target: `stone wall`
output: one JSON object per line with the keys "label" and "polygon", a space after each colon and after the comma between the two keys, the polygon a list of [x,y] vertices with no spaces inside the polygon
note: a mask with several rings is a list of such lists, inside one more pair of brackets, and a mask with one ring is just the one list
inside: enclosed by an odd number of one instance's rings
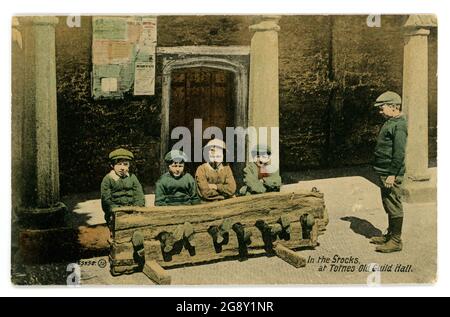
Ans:
{"label": "stone wall", "polygon": [[[405,16],[383,16],[381,28],[367,28],[365,16],[284,16],[280,21],[279,46],[281,171],[294,171],[311,168],[324,168],[369,163],[375,140],[381,122],[371,105],[378,94],[388,89],[401,92],[402,84],[403,40],[401,26],[404,22]],[[156,96],[150,97],[135,97],[128,95],[122,100],[94,101],[91,97],[90,85],[92,28],[90,17],[82,17],[81,28],[68,28],[63,17],[56,29],[58,112],[61,189],[63,193],[97,190],[102,178],[109,170],[107,156],[114,147],[123,146],[135,152],[137,159],[134,169],[139,179],[146,185],[153,185],[159,175],[159,151],[161,83],[157,56]],[[250,45],[251,34],[248,29],[254,18],[246,16],[158,16],[158,46],[205,45]],[[436,156],[436,60],[436,31],[430,35],[430,159]]]}
{"label": "stone wall", "polygon": [[368,27],[366,23],[366,16],[338,16],[333,18],[332,45],[332,53],[333,59],[332,68],[335,85],[335,100],[331,100],[330,111],[341,120],[330,124],[330,150],[332,156],[329,163],[333,166],[342,164],[346,165],[366,163],[371,160],[372,153],[380,125],[384,121],[373,106],[374,100],[383,92],[387,90],[397,91],[401,95],[402,87],[403,49],[403,41],[402,26],[407,18],[403,16],[381,16],[381,27]]}
{"label": "stone wall", "polygon": [[325,166],[327,161],[328,110],[329,92],[332,85],[330,78],[330,18],[326,16],[287,16],[280,19],[279,46],[280,128],[280,162],[282,170],[295,170],[304,168]]}
{"label": "stone wall", "polygon": [[92,66],[91,61],[92,26],[90,17],[82,17],[80,28],[68,28],[65,22],[65,18],[61,18],[56,30],[56,48],[59,144],[61,193],[98,190],[103,177],[109,170],[108,153],[116,147],[125,147],[134,152],[137,159],[133,167],[133,171],[144,184],[151,184],[156,181],[159,167],[159,135],[160,131],[159,112],[156,97],[135,97],[128,95],[122,100],[114,100],[94,101],[91,96],[90,75]]}
{"label": "stone wall", "polygon": [[248,28],[254,18],[247,16],[162,16],[158,18],[158,36],[158,46],[165,46],[169,47],[174,46],[207,45],[223,46],[236,45],[250,45],[251,35]]}
{"label": "stone wall", "polygon": [[[91,97],[90,74],[92,67],[91,58],[92,26],[90,17],[82,17],[80,28],[69,28],[66,24],[66,18],[62,16],[56,30],[56,46],[59,140],[61,192],[65,193],[98,190],[102,178],[109,170],[108,154],[113,148],[124,147],[134,152],[136,159],[133,170],[144,185],[153,185],[159,176],[160,95],[161,77],[156,78],[156,95],[149,97],[135,97],[130,94],[122,100],[110,100],[96,101]],[[158,17],[158,46],[197,45],[246,45],[250,42],[249,17],[233,17],[216,16],[212,17]],[[160,69],[159,62],[156,69]]]}

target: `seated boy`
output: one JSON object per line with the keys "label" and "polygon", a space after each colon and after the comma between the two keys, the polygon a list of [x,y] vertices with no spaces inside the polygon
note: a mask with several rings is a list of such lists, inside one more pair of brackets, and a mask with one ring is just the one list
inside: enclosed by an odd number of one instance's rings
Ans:
{"label": "seated boy", "polygon": [[184,152],[177,150],[172,150],[166,154],[165,161],[168,167],[168,171],[160,177],[156,184],[155,193],[155,206],[164,206],[169,205],[173,206],[178,205],[188,205],[200,203],[194,178],[188,173],[184,173],[184,165],[187,160],[187,156]]}
{"label": "seated boy", "polygon": [[226,150],[226,145],[222,140],[214,139],[209,141],[204,150],[208,152],[208,162],[203,164],[198,167],[195,175],[198,189],[199,196],[204,200],[208,201],[223,200],[234,196],[236,189],[236,183],[230,166],[223,164],[224,154]]}
{"label": "seated boy", "polygon": [[252,150],[252,154],[254,161],[247,164],[243,171],[244,173],[244,181],[245,185],[239,190],[239,194],[242,195],[259,194],[267,192],[276,192],[280,191],[281,183],[281,179],[278,169],[274,171],[270,171],[269,166],[271,162],[271,148],[265,145],[258,145]]}
{"label": "seated boy", "polygon": [[109,155],[112,170],[103,178],[101,185],[101,200],[102,208],[105,214],[105,220],[109,226],[111,220],[113,208],[123,206],[145,206],[145,200],[142,187],[135,175],[129,172],[130,163],[134,158],[133,154],[130,151],[120,148],[111,152]]}

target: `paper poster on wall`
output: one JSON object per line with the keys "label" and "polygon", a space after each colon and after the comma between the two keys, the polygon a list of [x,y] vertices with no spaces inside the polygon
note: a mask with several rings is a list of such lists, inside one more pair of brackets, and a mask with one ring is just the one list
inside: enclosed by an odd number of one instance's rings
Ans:
{"label": "paper poster on wall", "polygon": [[100,65],[109,64],[109,45],[110,41],[106,40],[95,40],[93,43],[92,48],[93,64],[96,65]]}
{"label": "paper poster on wall", "polygon": [[157,31],[156,33],[157,26],[156,17],[144,17],[142,20],[142,33],[141,38],[145,41],[145,45],[155,46],[157,42]]}
{"label": "paper poster on wall", "polygon": [[131,59],[131,54],[133,50],[133,43],[113,41],[115,42],[111,42],[110,47],[110,52],[109,56],[110,60],[110,63],[115,64],[120,64],[129,63]]}
{"label": "paper poster on wall", "polygon": [[137,43],[139,40],[142,33],[143,28],[141,23],[136,21],[128,21],[128,41],[132,43]]}
{"label": "paper poster on wall", "polygon": [[137,44],[137,53],[136,60],[144,62],[150,61],[155,58],[156,51],[157,38],[157,34],[156,30],[157,26],[156,17],[143,17],[141,22],[142,28],[139,41]]}
{"label": "paper poster on wall", "polygon": [[127,30],[127,19],[119,17],[93,17],[93,39],[96,40],[108,39],[109,40],[127,40],[128,35]]}
{"label": "paper poster on wall", "polygon": [[102,78],[101,81],[101,90],[104,92],[113,92],[117,91],[117,86],[118,88],[117,82],[117,78]]}
{"label": "paper poster on wall", "polygon": [[[122,98],[124,94],[130,91],[134,83],[134,95],[154,95],[154,86],[157,31],[157,18],[153,16],[135,16],[127,17],[99,16],[93,18],[92,62],[93,62],[92,92],[93,98]],[[113,80],[104,78],[115,78],[116,82]]]}
{"label": "paper poster on wall", "polygon": [[135,62],[135,72],[134,91],[134,95],[154,95],[155,77],[155,66],[154,60],[149,62]]}

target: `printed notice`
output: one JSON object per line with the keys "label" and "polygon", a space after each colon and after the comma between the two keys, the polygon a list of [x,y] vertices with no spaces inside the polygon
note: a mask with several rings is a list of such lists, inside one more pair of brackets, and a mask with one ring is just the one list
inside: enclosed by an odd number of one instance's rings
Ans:
{"label": "printed notice", "polygon": [[135,67],[134,95],[154,95],[154,90],[155,69],[154,60],[148,62],[136,62]]}

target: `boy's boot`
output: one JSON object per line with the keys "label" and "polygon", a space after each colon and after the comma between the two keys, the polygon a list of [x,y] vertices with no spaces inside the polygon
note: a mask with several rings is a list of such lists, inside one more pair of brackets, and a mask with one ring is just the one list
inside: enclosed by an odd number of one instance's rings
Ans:
{"label": "boy's boot", "polygon": [[315,223],[315,219],[313,215],[306,213],[304,213],[304,214],[300,216],[300,221],[302,233],[302,239],[311,239],[311,232],[313,227]]}
{"label": "boy's boot", "polygon": [[403,218],[401,217],[399,218],[395,218],[391,219],[392,227],[391,237],[390,238],[386,243],[379,246],[376,249],[377,252],[388,253],[401,251],[402,249],[402,242],[401,237]]}
{"label": "boy's boot", "polygon": [[191,223],[187,222],[184,225],[184,232],[185,246],[188,251],[190,255],[190,256],[194,256],[196,254],[195,247],[195,239],[194,229]]}
{"label": "boy's boot", "polygon": [[183,223],[183,225],[179,224],[174,230],[173,233],[173,237],[176,242],[182,240],[184,236],[185,227]]}
{"label": "boy's boot", "polygon": [[222,246],[220,242],[218,241],[223,241],[223,239],[219,234],[219,227],[216,225],[212,226],[210,226],[207,230],[207,231],[211,236],[213,241],[213,245],[216,253],[218,253],[222,252]]}
{"label": "boy's boot", "polygon": [[145,258],[144,237],[141,231],[135,231],[132,236],[133,254],[133,259],[142,267],[145,262]]}
{"label": "boy's boot", "polygon": [[251,243],[251,231],[247,230],[245,230],[244,226],[240,223],[236,223],[232,225],[232,230],[235,231],[238,240],[239,260],[243,261],[247,260],[248,256],[248,247]]}
{"label": "boy's boot", "polygon": [[222,246],[228,244],[229,240],[229,232],[231,229],[232,224],[230,219],[228,218],[223,221],[219,226],[215,225],[214,226],[210,226],[207,231],[211,236],[213,240],[213,243],[216,253],[218,253],[222,252]]}
{"label": "boy's boot", "polygon": [[229,219],[225,219],[217,228],[218,231],[217,236],[216,242],[221,245],[224,245],[228,243],[229,235],[229,231],[231,230],[232,224],[231,219],[227,218]]}
{"label": "boy's boot", "polygon": [[135,251],[138,255],[143,257],[144,255],[144,238],[143,234],[139,231],[135,231],[132,236],[132,244]]}
{"label": "boy's boot", "polygon": [[264,244],[264,248],[268,255],[272,255],[274,251],[273,250],[273,243],[276,239],[277,233],[281,232],[282,228],[280,224],[275,224],[277,225],[272,227],[262,220],[257,220],[255,224],[256,227],[260,230]]}
{"label": "boy's boot", "polygon": [[289,218],[283,214],[278,221],[282,228],[282,230],[279,235],[280,239],[286,240],[284,241],[290,240],[291,226]]}
{"label": "boy's boot", "polygon": [[381,236],[372,237],[370,240],[370,243],[380,245],[384,244],[389,241],[391,237],[392,227],[392,221],[391,217],[388,217],[388,226],[387,233]]}

